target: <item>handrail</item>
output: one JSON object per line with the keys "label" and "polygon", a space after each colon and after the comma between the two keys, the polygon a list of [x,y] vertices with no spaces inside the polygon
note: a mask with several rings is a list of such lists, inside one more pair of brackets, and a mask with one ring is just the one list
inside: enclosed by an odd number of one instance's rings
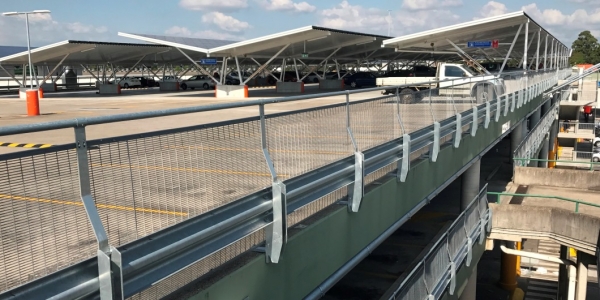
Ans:
{"label": "handrail", "polygon": [[590,170],[593,171],[593,166],[598,165],[600,165],[600,162],[588,161],[565,160],[557,160],[541,159],[537,159],[517,158],[513,158],[514,161],[525,161],[544,162],[565,163],[581,164],[590,165]]}
{"label": "handrail", "polygon": [[496,204],[501,204],[500,199],[501,196],[523,197],[538,198],[553,199],[565,201],[575,203],[575,213],[579,213],[579,208],[580,204],[598,208],[600,208],[600,205],[576,199],[573,199],[564,197],[547,195],[533,194],[506,193],[498,192],[488,192],[487,195],[494,195],[497,197]]}

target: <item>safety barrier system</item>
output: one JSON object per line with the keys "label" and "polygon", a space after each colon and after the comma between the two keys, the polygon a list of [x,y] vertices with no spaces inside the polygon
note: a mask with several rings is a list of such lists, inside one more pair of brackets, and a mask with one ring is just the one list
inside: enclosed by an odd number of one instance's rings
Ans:
{"label": "safety barrier system", "polygon": [[[479,125],[484,128],[541,94],[569,74],[566,69],[526,74],[506,74],[503,81],[445,82],[453,85],[413,93],[410,97],[397,93],[403,86],[393,87],[397,94],[350,102],[351,94],[384,90],[390,87],[281,98],[51,122],[0,128],[0,136],[68,128],[74,128],[75,143],[0,155],[0,167],[6,175],[0,177],[0,211],[2,238],[0,245],[0,299],[71,298],[94,296],[104,299],[132,297],[151,289],[162,297],[243,252],[262,244],[267,262],[277,263],[287,238],[287,229],[347,195],[348,211],[359,212],[365,185],[392,172],[404,183],[413,159],[426,158],[436,162],[441,145],[449,143],[458,148],[463,134],[476,135]],[[257,117],[97,140],[86,140],[86,126],[115,122],[219,110],[240,107],[257,107]],[[275,114],[265,114],[265,105],[345,94],[345,103]],[[160,284],[173,280],[165,289]]]}
{"label": "safety barrier system", "polygon": [[574,133],[589,134],[594,134],[595,132],[596,124],[592,123],[582,123],[574,121],[575,122],[559,122],[559,127],[562,133],[563,132],[570,133],[570,132]]}
{"label": "safety barrier system", "polygon": [[488,206],[487,193],[487,184],[459,216],[399,286],[389,299],[440,299],[447,288],[450,295],[454,295],[457,291],[456,274],[463,262],[466,266],[470,266],[472,262],[472,249],[475,242],[483,244],[487,235],[491,230],[491,211]]}

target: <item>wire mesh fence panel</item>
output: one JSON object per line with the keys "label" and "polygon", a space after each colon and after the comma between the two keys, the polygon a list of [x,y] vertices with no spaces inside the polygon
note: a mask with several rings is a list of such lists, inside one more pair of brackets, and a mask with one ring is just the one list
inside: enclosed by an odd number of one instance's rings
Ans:
{"label": "wire mesh fence panel", "polygon": [[450,256],[455,259],[463,245],[466,243],[467,236],[464,228],[465,222],[465,218],[461,217],[448,232],[448,244]]}
{"label": "wire mesh fence panel", "polygon": [[465,229],[467,233],[467,234],[471,234],[472,231],[478,223],[480,217],[479,214],[478,204],[476,203],[468,207],[466,212],[465,213]]}
{"label": "wire mesh fence panel", "polygon": [[446,273],[449,267],[450,260],[449,259],[446,240],[445,238],[432,250],[428,256],[424,261],[424,265],[425,269],[424,278],[428,288],[431,293],[432,290]]}
{"label": "wire mesh fence panel", "polygon": [[288,114],[281,116],[267,116],[266,121],[268,148],[276,170],[281,179],[286,179],[300,175],[351,155],[353,151],[351,143],[346,127],[346,106],[338,106],[330,108],[319,109],[293,114]]}
{"label": "wire mesh fence panel", "polygon": [[376,100],[350,104],[350,125],[360,151],[363,151],[394,139],[400,137],[401,133],[401,129],[397,115],[397,100],[395,96],[383,97]]}
{"label": "wire mesh fence panel", "polygon": [[429,97],[429,93],[426,89],[425,91],[414,92],[411,94],[401,95],[400,114],[403,126],[407,133],[411,133],[430,125],[435,121],[431,111],[430,103],[424,103],[423,99]]}
{"label": "wire mesh fence panel", "polygon": [[263,156],[260,139],[260,126],[258,120],[229,125],[133,139],[119,142],[101,143],[89,151],[93,195],[97,203],[100,216],[109,235],[109,240],[112,245],[121,245],[192,217],[205,213],[270,185],[271,179]]}
{"label": "wire mesh fence panel", "polygon": [[343,199],[347,197],[347,187],[343,187],[315,201],[314,201],[307,205],[300,208],[295,211],[290,213],[287,218],[287,224],[290,228],[305,220],[311,216]]}
{"label": "wire mesh fence panel", "polygon": [[41,277],[88,258],[96,254],[97,244],[80,198],[76,155],[74,150],[62,150],[43,154],[28,155],[24,152],[22,157],[0,161],[0,292]]}
{"label": "wire mesh fence panel", "polygon": [[410,274],[412,275],[401,288],[401,290],[390,299],[400,300],[407,299],[426,299],[428,294],[426,284],[424,278],[425,271],[423,264],[419,264],[416,269],[414,273]]}

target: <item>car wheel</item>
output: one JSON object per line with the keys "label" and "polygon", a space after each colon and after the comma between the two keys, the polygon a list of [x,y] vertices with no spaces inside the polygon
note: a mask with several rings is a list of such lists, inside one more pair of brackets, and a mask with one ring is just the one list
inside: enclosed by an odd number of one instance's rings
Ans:
{"label": "car wheel", "polygon": [[357,88],[358,86],[358,84],[354,81],[350,83],[350,86],[353,88]]}
{"label": "car wheel", "polygon": [[412,103],[414,100],[414,95],[413,90],[409,88],[406,88],[401,90],[399,95],[401,103],[408,104]]}
{"label": "car wheel", "polygon": [[596,141],[594,144],[595,147],[600,147],[600,141]]}
{"label": "car wheel", "polygon": [[187,88],[187,83],[186,85],[185,83],[181,85],[181,89],[186,90]]}
{"label": "car wheel", "polygon": [[480,85],[475,87],[476,90],[475,95],[476,99],[476,103],[481,104],[492,100],[494,95],[494,91],[492,86],[490,85]]}
{"label": "car wheel", "polygon": [[203,86],[204,89],[207,90],[209,89],[209,85],[206,83],[204,83]]}
{"label": "car wheel", "polygon": [[129,84],[127,83],[126,82],[123,86],[123,88],[128,89],[129,88]]}
{"label": "car wheel", "polygon": [[600,158],[598,157],[593,157],[592,160],[594,162],[600,162]]}

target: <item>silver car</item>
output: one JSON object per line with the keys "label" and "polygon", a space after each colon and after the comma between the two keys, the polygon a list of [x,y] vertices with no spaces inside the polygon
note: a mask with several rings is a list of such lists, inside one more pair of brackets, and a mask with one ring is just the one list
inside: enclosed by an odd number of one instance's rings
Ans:
{"label": "silver car", "polygon": [[188,79],[183,81],[180,85],[181,89],[185,90],[189,88],[193,90],[197,88],[202,88],[206,90],[210,88],[214,88],[215,84],[213,80],[207,76],[203,75],[195,75],[197,76],[193,76]]}

